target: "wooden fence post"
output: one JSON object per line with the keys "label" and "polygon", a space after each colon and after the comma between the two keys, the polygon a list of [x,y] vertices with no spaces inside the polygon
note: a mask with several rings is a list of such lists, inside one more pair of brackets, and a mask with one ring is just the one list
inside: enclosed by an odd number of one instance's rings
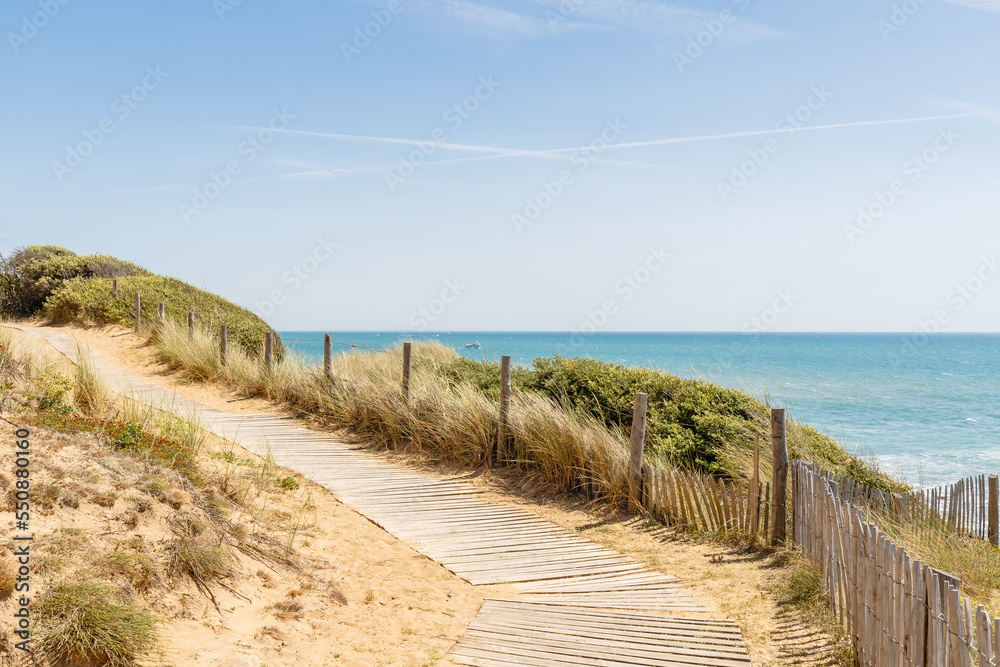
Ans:
{"label": "wooden fence post", "polygon": [[780,546],[785,542],[786,534],[786,495],[788,464],[788,458],[785,419],[785,410],[781,408],[774,408],[771,412],[772,456],[772,502],[773,510],[771,514],[772,525],[771,534],[771,546]]}
{"label": "wooden fence post", "polygon": [[404,398],[408,403],[409,400],[410,377],[411,365],[411,342],[403,342],[403,362],[402,385],[402,390]]}
{"label": "wooden fence post", "polygon": [[637,510],[642,504],[642,462],[647,405],[647,393],[637,393],[635,399],[630,442],[629,487],[629,500],[630,506],[633,511]]}
{"label": "wooden fence post", "polygon": [[188,325],[189,337],[193,338],[194,332],[194,314],[193,310],[188,310]]}
{"label": "wooden fence post", "polygon": [[114,279],[113,277],[113,296],[116,300],[118,296],[118,280],[116,276]]}
{"label": "wooden fence post", "polygon": [[1000,531],[998,531],[998,507],[1000,507],[1000,503],[998,503],[998,475],[989,475],[988,482],[989,489],[988,526],[988,535],[990,543],[995,547],[1000,546],[997,541],[1000,541]]}
{"label": "wooden fence post", "polygon": [[220,356],[222,365],[226,365],[227,353],[227,326],[223,323],[220,327]]}
{"label": "wooden fence post", "polygon": [[265,363],[268,368],[273,367],[273,332],[268,331],[265,336],[265,349],[264,351]]}
{"label": "wooden fence post", "polygon": [[139,333],[141,321],[141,297],[138,291],[135,294],[135,333]]}
{"label": "wooden fence post", "polygon": [[761,523],[763,533],[763,537],[765,544],[768,539],[770,523],[771,491],[771,482],[765,482],[765,485],[763,497],[764,501],[763,510],[763,515]]}
{"label": "wooden fence post", "polygon": [[751,539],[755,541],[758,531],[760,507],[759,478],[759,432],[754,433],[753,463],[754,467],[748,497],[748,503],[750,506],[750,531]]}
{"label": "wooden fence post", "polygon": [[164,302],[159,302],[157,310],[160,323],[164,322],[165,316],[165,306]]}
{"label": "wooden fence post", "polygon": [[332,379],[332,335],[328,333],[324,337],[324,376],[328,379]]}
{"label": "wooden fence post", "polygon": [[510,356],[505,355],[501,357],[501,376],[500,409],[497,444],[497,461],[507,461],[508,453],[506,443],[508,427],[509,407],[511,392],[511,377]]}

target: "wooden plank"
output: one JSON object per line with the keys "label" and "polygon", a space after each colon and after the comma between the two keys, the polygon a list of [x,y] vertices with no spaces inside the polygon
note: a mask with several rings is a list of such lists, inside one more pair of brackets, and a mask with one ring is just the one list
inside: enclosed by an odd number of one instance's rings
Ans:
{"label": "wooden plank", "polygon": [[695,665],[745,667],[749,666],[749,658],[734,625],[701,620],[653,616],[628,612],[611,612],[488,599],[466,633],[449,653],[447,657],[470,656],[486,660],[469,664],[495,665],[535,664],[570,665],[598,665],[691,667]]}
{"label": "wooden plank", "polygon": [[486,605],[473,623],[501,621],[512,628],[530,628],[542,625],[555,631],[570,633],[584,628],[593,637],[628,638],[642,644],[657,644],[666,636],[679,635],[686,639],[696,640],[700,643],[736,646],[740,641],[739,629],[688,623],[681,619],[657,616],[651,618],[661,619],[668,622],[656,624],[644,624],[633,619],[623,619],[616,616],[580,616],[575,613],[589,610],[564,607],[557,607],[551,614],[538,614],[520,609],[497,610]]}

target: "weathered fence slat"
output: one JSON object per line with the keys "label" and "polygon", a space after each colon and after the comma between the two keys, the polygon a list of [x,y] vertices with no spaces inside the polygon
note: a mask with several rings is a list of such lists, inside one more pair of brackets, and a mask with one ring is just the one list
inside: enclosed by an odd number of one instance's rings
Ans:
{"label": "weathered fence slat", "polygon": [[[815,466],[795,460],[789,468],[792,493],[791,540],[819,571],[829,607],[842,624],[851,642],[856,664],[874,667],[1000,667],[1000,621],[962,594],[960,581],[951,575],[935,570],[910,556],[882,532],[877,523],[884,518],[923,524],[927,516],[937,529],[944,525],[973,535],[990,530],[991,489],[986,476],[969,477],[947,487],[905,495],[884,494],[845,479],[817,471]],[[727,497],[742,501],[753,485],[721,485]]]}

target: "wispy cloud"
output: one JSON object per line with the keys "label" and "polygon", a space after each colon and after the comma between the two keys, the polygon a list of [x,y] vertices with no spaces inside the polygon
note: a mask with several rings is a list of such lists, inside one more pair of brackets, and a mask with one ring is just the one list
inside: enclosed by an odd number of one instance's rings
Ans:
{"label": "wispy cloud", "polygon": [[[550,151],[529,150],[490,146],[462,144],[449,142],[432,142],[428,140],[421,140],[336,133],[329,133],[313,131],[281,129],[276,132],[330,139],[367,143],[381,143],[421,147],[425,147],[431,144],[436,148],[441,149],[481,153],[491,153],[506,156],[525,156],[546,157]],[[257,126],[233,125],[224,125],[228,127],[258,131],[265,129]]]}
{"label": "wispy cloud", "polygon": [[122,195],[134,195],[149,194],[163,192],[171,192],[187,188],[182,184],[171,184],[169,185],[162,185],[137,188],[116,190],[111,192],[111,194]]}
{"label": "wispy cloud", "polygon": [[[687,38],[705,29],[705,22],[719,20],[719,13],[664,3],[656,0],[526,0],[526,11],[517,12],[470,0],[413,0],[412,7],[425,13],[448,17],[498,32],[511,33],[522,36],[541,36],[577,30],[611,30],[628,33],[640,33],[667,39]],[[733,46],[761,39],[783,36],[781,31],[735,17],[719,38],[719,43]]]}
{"label": "wispy cloud", "polygon": [[994,122],[1000,122],[1000,108],[960,100],[946,99],[939,102],[944,107],[959,112],[980,115]]}
{"label": "wispy cloud", "polygon": [[543,18],[524,15],[465,0],[425,0],[419,4],[426,10],[434,11],[495,30],[504,31],[511,31],[525,35],[533,35],[556,30],[563,31],[586,27],[586,26],[567,23],[553,24]]}
{"label": "wispy cloud", "polygon": [[[863,127],[894,125],[988,115],[997,111],[987,107],[964,107],[961,113],[882,120],[860,121],[801,127],[796,129],[769,129],[667,138],[608,144],[603,152],[624,149],[635,149],[677,144],[694,143],[751,137]],[[424,164],[428,166],[475,162],[516,157],[536,158],[563,161],[585,152],[594,160],[605,164],[650,169],[676,169],[675,165],[609,158],[605,154],[593,155],[591,146],[575,146],[547,149],[527,149],[442,142],[433,144],[435,150],[449,150],[478,154],[474,156],[428,160]],[[328,167],[309,161],[284,158],[275,163],[300,168],[293,172],[259,177],[251,181],[331,179],[367,173],[380,173],[396,168],[395,164],[373,165],[353,167]],[[285,129],[278,132],[338,141],[427,147],[431,142],[411,139]],[[224,125],[232,128],[258,130],[263,128],[241,125]]]}
{"label": "wispy cloud", "polygon": [[[824,125],[806,126],[798,128],[772,129],[686,137],[660,139],[610,145],[608,149],[634,148],[657,146],[670,144],[689,143],[747,137],[795,133],[856,127],[900,124],[949,119],[981,115],[981,111],[965,113],[897,119],[870,121],[859,121]],[[583,150],[584,146],[575,148],[555,149],[561,152]]]}
{"label": "wispy cloud", "polygon": [[1000,13],[1000,0],[942,0],[945,2],[961,6],[975,10],[996,13]]}
{"label": "wispy cloud", "polygon": [[[633,142],[607,144],[606,150],[616,150],[626,148],[639,148],[673,144],[713,141],[738,138],[872,126],[904,124],[985,115],[985,110],[969,110],[961,113],[893,119],[849,122],[793,128],[757,130],[645,140]],[[487,154],[475,157],[433,161],[439,163],[470,161],[508,157],[530,157],[552,159],[563,159],[572,154],[591,150],[591,146],[576,146],[547,149],[526,149],[473,144],[439,142],[432,145],[435,149],[482,153]],[[381,143],[411,146],[427,146],[433,143],[426,140],[420,140],[299,130],[283,129],[278,132],[321,138],[366,143]],[[234,128],[255,130],[264,129],[253,126],[227,125]],[[647,163],[620,162],[637,166],[658,166]],[[386,167],[372,167],[366,169],[377,170]]]}
{"label": "wispy cloud", "polygon": [[[266,176],[247,180],[252,181],[285,180],[299,180],[304,181],[324,179],[332,179],[366,173],[380,173],[397,168],[397,164],[387,164],[383,165],[347,168],[318,168],[282,174]],[[648,169],[671,170],[679,168],[672,165],[610,159],[597,156],[592,159],[597,162],[614,165],[635,167]],[[491,154],[472,157],[447,159],[429,160],[424,164],[430,166],[439,166],[458,163],[476,162],[511,157],[506,154]],[[559,160],[568,160],[571,155],[555,153],[544,157]]]}
{"label": "wispy cloud", "polygon": [[[651,0],[532,0],[537,4],[548,7],[548,11],[576,20],[585,20],[593,23],[612,26],[634,32],[647,33],[666,38],[692,35],[704,30],[706,21],[718,21],[719,13],[668,4]],[[732,46],[767,38],[785,36],[781,31],[737,18],[726,29],[720,38],[720,43],[727,43]],[[566,7],[571,8],[568,12],[561,12]]]}

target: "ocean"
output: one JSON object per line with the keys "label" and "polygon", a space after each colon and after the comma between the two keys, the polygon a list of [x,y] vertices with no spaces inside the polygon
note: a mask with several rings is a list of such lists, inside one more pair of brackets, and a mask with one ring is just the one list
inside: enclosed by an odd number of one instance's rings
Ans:
{"label": "ocean", "polygon": [[[883,469],[918,486],[935,486],[972,474],[1000,472],[1000,334],[882,334],[602,333],[579,334],[567,333],[497,332],[452,333],[334,332],[335,353],[363,349],[384,349],[404,340],[432,339],[457,349],[465,358],[492,360],[508,353],[515,364],[530,366],[533,359],[557,354],[653,368],[688,378],[699,378],[745,391],[776,406],[786,407],[794,418],[836,438],[850,451],[876,460]],[[280,332],[285,344],[308,360],[322,363],[323,332]],[[479,342],[480,349],[461,349],[464,345]]]}

